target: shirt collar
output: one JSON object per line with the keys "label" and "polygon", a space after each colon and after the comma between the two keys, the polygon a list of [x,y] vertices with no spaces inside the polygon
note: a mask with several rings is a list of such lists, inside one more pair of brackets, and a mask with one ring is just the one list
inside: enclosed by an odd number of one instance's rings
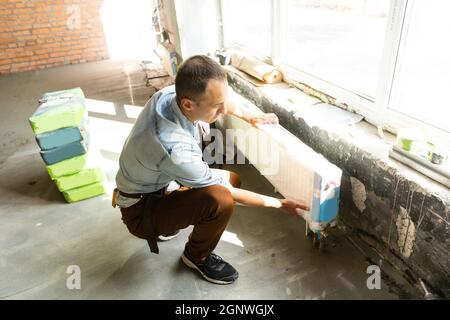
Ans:
{"label": "shirt collar", "polygon": [[182,113],[178,105],[176,100],[176,96],[174,96],[171,103],[171,107],[174,113],[175,117],[179,122],[182,128],[187,131],[193,136],[195,135],[195,128],[197,124],[198,120],[193,123]]}

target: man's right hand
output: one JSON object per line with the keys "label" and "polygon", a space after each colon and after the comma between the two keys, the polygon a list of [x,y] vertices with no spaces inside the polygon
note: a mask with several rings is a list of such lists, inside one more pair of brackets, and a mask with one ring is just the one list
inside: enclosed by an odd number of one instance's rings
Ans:
{"label": "man's right hand", "polygon": [[[308,205],[304,202],[292,199],[281,199],[259,194],[254,192],[243,189],[237,188],[232,188],[232,194],[235,202],[248,206],[278,208],[288,213],[292,214],[296,216],[303,217],[300,211],[309,211],[310,209]],[[296,211],[299,210],[299,212]]]}
{"label": "man's right hand", "polygon": [[280,199],[281,205],[280,209],[290,214],[292,214],[296,216],[301,216],[296,209],[300,209],[305,211],[309,211],[310,210],[309,206],[304,203],[305,202],[295,200],[293,199]]}

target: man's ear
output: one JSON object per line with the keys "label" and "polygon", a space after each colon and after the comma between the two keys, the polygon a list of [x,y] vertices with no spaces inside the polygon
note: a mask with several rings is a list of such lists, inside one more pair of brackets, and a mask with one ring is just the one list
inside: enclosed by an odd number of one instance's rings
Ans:
{"label": "man's ear", "polygon": [[187,98],[182,98],[181,101],[181,106],[179,106],[186,110],[190,111],[192,110],[194,106],[193,105],[193,101]]}

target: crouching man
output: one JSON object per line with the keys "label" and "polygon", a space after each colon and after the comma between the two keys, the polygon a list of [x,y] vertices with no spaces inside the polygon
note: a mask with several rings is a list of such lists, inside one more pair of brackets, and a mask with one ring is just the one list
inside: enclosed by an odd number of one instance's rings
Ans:
{"label": "crouching man", "polygon": [[[213,252],[232,215],[235,202],[248,206],[275,207],[294,214],[296,208],[309,210],[304,204],[290,199],[278,199],[239,189],[240,180],[236,173],[223,170],[210,169],[202,157],[202,151],[198,143],[198,122],[212,123],[223,114],[236,116],[254,125],[274,122],[278,120],[274,114],[255,115],[249,114],[227,99],[227,83],[226,74],[218,64],[206,56],[193,56],[185,61],[180,67],[175,80],[175,85],[165,88],[154,94],[142,111],[124,145],[120,158],[120,168],[116,177],[117,188],[114,193],[113,204],[120,207],[123,221],[131,234],[148,241],[151,251],[158,254],[157,239],[169,239],[181,229],[194,225],[193,230],[188,239],[181,257],[182,261],[189,267],[198,271],[208,281],[219,284],[230,284],[238,278],[238,273],[233,266]],[[175,183],[180,187],[168,192]]]}

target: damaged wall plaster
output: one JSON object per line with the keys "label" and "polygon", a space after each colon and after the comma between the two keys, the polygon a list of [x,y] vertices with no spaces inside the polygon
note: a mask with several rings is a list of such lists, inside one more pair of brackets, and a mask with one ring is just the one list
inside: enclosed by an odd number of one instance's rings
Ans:
{"label": "damaged wall plaster", "polygon": [[[263,92],[232,72],[228,72],[228,80],[233,89],[266,112],[273,112],[277,114],[280,124],[317,152],[321,153],[332,163],[343,169],[340,203],[340,221],[351,230],[347,235],[366,249],[365,254],[374,262],[381,258],[387,262],[383,271],[389,273],[392,278],[405,280],[404,284],[397,283],[404,292],[410,292],[405,297],[421,297],[423,293],[417,287],[418,278],[425,279],[430,290],[444,297],[450,298],[450,258],[449,254],[450,240],[450,194],[443,194],[424,188],[410,179],[396,168],[387,164],[377,156],[364,150],[337,134],[318,127],[311,127],[300,117],[296,117],[294,112],[286,109]],[[406,217],[401,214],[397,230],[395,226],[401,206],[407,210]],[[411,221],[409,229],[400,227],[405,219]],[[359,181],[364,185],[364,192],[358,190]],[[393,269],[389,272],[388,264],[401,274],[396,274]],[[400,249],[396,239],[400,239]],[[365,205],[357,207],[356,203]],[[354,198],[358,193],[362,196]],[[351,176],[358,180],[352,181]],[[418,192],[422,195],[414,196]],[[360,214],[363,207],[364,214]],[[364,193],[367,199],[363,200]]]}
{"label": "damaged wall plaster", "polygon": [[400,211],[396,222],[398,237],[398,245],[400,253],[406,258],[409,258],[413,251],[414,244],[416,235],[416,230],[415,226],[408,213],[406,209],[400,206]]}
{"label": "damaged wall plaster", "polygon": [[360,181],[354,177],[350,177],[351,184],[352,190],[352,198],[355,205],[361,213],[362,212],[364,211],[366,207],[365,202],[367,198],[367,196],[364,184]]}

